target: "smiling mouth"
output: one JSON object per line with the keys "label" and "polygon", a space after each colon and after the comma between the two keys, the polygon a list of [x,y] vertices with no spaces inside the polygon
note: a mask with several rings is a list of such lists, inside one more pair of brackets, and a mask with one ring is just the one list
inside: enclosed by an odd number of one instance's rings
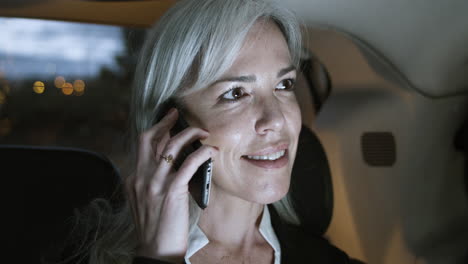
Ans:
{"label": "smiling mouth", "polygon": [[245,161],[254,166],[266,169],[276,169],[281,168],[285,166],[289,163],[289,158],[288,151],[286,148],[285,150],[281,150],[276,152],[265,155],[246,155],[242,156],[242,160]]}
{"label": "smiling mouth", "polygon": [[251,155],[242,156],[245,158],[255,160],[268,160],[273,161],[278,159],[284,156],[286,152],[286,150],[282,150],[280,151],[266,155],[254,156],[249,156]]}

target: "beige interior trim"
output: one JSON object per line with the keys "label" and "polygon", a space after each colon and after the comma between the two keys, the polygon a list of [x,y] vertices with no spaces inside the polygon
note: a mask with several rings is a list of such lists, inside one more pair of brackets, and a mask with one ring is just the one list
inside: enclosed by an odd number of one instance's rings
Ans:
{"label": "beige interior trim", "polygon": [[0,16],[14,17],[37,18],[93,23],[141,27],[147,27],[151,25],[171,6],[177,1],[173,0],[162,0],[128,1],[118,2],[120,1],[112,1],[102,2],[79,0],[43,0],[27,1],[23,0],[24,4],[18,5],[2,5],[0,2]]}
{"label": "beige interior trim", "polygon": [[[395,73],[387,72],[384,77],[378,69],[385,69],[385,61],[373,55],[363,55],[368,48],[355,43],[347,35],[331,30],[311,28],[308,43],[310,48],[327,67],[334,85],[332,94],[315,120],[308,120],[321,141],[329,158],[334,188],[334,208],[332,222],[326,234],[332,242],[354,257],[365,261],[370,264],[413,264],[417,260],[432,264],[458,263],[468,244],[468,204],[463,183],[464,171],[463,154],[455,150],[453,143],[455,133],[465,118],[468,105],[468,97],[464,96],[436,99],[427,97],[407,87],[403,79],[387,78]],[[360,138],[364,132],[390,132],[395,136],[397,155],[396,164],[391,167],[372,167],[364,162],[361,151]],[[367,61],[369,56],[374,56],[372,64]]]}
{"label": "beige interior trim", "polygon": [[321,25],[325,27],[335,28],[343,32],[347,32],[385,56],[386,60],[402,73],[409,81],[409,87],[427,96],[436,97],[445,97],[468,92],[468,66],[466,62],[468,58],[468,17],[465,12],[468,8],[468,1],[460,0],[448,0],[444,1],[436,0],[394,0],[390,1],[378,0],[289,0],[280,2],[292,9],[309,25]]}

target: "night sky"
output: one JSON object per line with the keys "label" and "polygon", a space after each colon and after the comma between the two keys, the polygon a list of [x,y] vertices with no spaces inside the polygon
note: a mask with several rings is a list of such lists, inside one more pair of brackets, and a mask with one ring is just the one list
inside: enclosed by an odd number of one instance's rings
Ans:
{"label": "night sky", "polygon": [[124,49],[121,28],[114,26],[87,24],[32,19],[0,18],[0,70],[9,79],[23,78],[29,76],[49,76],[58,75],[95,76],[104,65],[112,69],[116,69],[115,56],[121,53]]}

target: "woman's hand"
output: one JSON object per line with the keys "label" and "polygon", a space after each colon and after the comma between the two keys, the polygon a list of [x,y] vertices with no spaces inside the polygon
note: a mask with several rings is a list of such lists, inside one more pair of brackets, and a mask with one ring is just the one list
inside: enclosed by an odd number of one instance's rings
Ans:
{"label": "woman's hand", "polygon": [[126,180],[126,190],[132,210],[138,238],[138,246],[136,255],[169,261],[181,262],[187,250],[189,223],[189,198],[188,183],[200,165],[214,155],[218,151],[213,147],[204,145],[188,156],[177,171],[173,167],[173,163],[163,158],[171,155],[175,160],[183,147],[194,141],[208,137],[209,133],[201,129],[190,127],[171,137],[169,132],[176,122],[179,113],[173,108],[161,121],[140,135],[137,157],[136,171]]}

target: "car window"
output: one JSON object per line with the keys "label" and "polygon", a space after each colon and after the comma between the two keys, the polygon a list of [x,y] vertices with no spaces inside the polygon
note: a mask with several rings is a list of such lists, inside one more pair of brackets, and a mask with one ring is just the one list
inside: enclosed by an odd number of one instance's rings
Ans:
{"label": "car window", "polygon": [[92,24],[63,22],[33,19],[7,18],[0,18],[0,144],[10,144],[60,146],[84,148],[105,154],[118,165],[122,163],[125,151],[123,141],[127,128],[128,109],[130,89],[137,57],[145,33],[144,29]]}

